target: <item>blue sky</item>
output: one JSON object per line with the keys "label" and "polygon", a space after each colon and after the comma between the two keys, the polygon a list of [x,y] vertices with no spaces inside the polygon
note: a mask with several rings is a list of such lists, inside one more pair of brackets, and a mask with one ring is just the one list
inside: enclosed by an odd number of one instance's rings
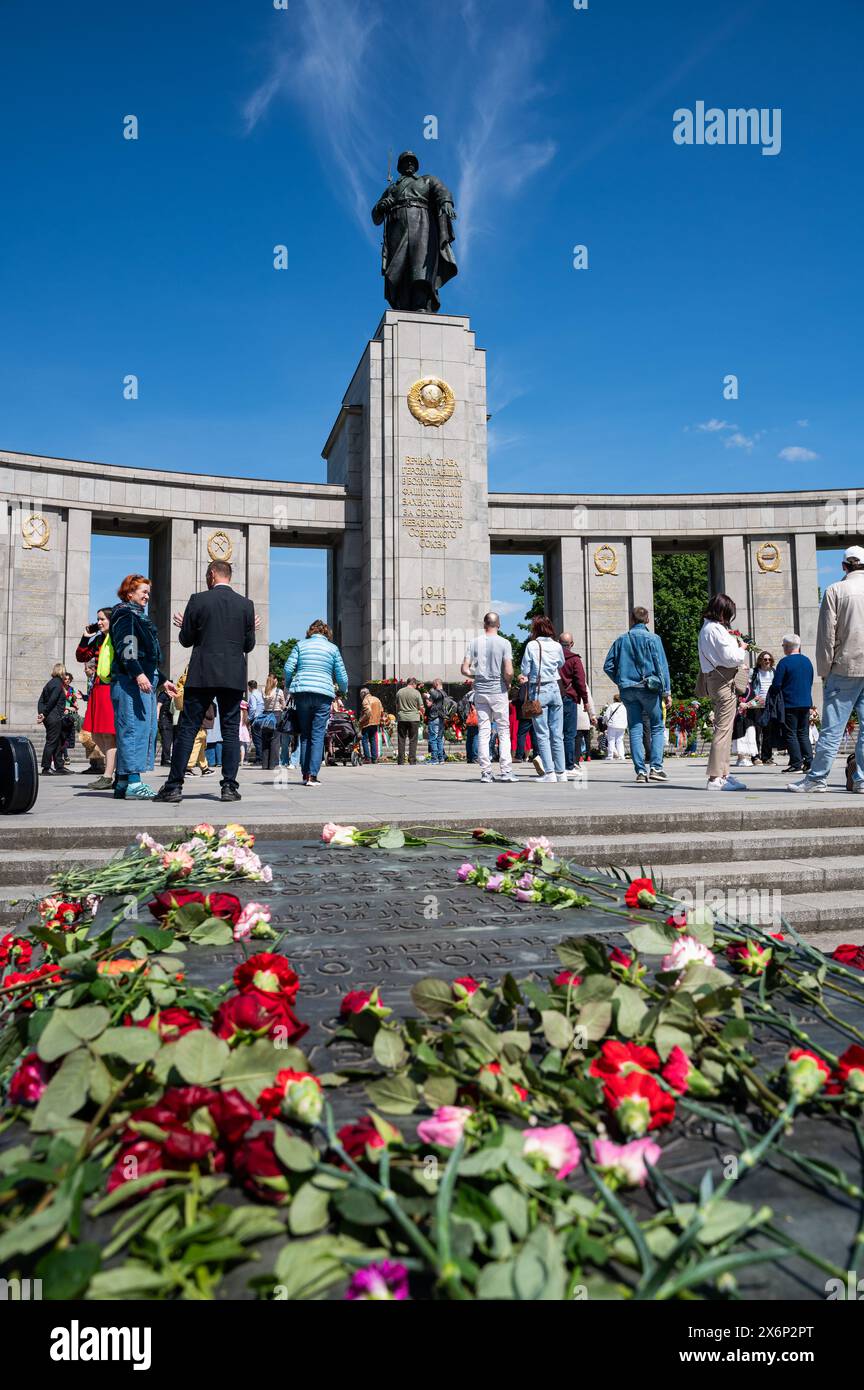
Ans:
{"label": "blue sky", "polygon": [[[10,1],[0,9],[4,215],[0,232],[0,445],[14,449],[122,464],[321,480],[321,449],[354,366],[383,309],[377,234],[367,213],[385,183],[387,152],[411,145],[456,194],[458,278],[444,290],[444,309],[468,314],[490,361],[490,487],[578,491],[680,491],[860,485],[861,280],[860,75],[864,12],[859,0],[741,0],[711,5],[690,0],[593,0],[580,12],[567,0],[455,0],[397,6],[366,0],[213,1],[205,6],[153,0],[144,5]],[[750,146],[677,146],[672,139],[674,110],[706,105],[781,108],[782,148],[773,158]],[[274,567],[273,608],[315,617],[323,605],[324,567],[318,553]],[[100,541],[94,559],[93,601],[137,553],[131,541],[120,556]],[[518,572],[496,560],[492,596],[505,609],[521,605]],[[139,400],[122,399],[125,374],[139,375]],[[573,270],[573,245],[588,245],[589,269]],[[723,400],[723,377],[739,376],[739,400]],[[274,244],[288,245],[288,270],[273,270]],[[138,116],[139,139],[122,139],[123,116]],[[438,140],[423,139],[426,116],[438,117]]]}

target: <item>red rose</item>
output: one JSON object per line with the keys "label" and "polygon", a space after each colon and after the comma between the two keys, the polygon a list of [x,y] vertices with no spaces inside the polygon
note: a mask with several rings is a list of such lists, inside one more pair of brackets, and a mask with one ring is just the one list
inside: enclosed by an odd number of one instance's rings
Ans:
{"label": "red rose", "polygon": [[625,893],[625,904],[630,907],[651,907],[656,901],[656,891],[652,880],[648,878],[636,878],[631,881]]}
{"label": "red rose", "polygon": [[33,947],[31,942],[10,932],[0,939],[0,970],[13,963],[25,969],[32,959]]}
{"label": "red rose", "polygon": [[37,1052],[31,1052],[23,1058],[9,1083],[9,1102],[14,1105],[35,1105],[44,1091],[50,1077],[50,1069],[38,1056]]}
{"label": "red rose", "polygon": [[149,1028],[157,1033],[162,1042],[173,1042],[191,1031],[202,1028],[204,1024],[194,1015],[181,1007],[167,1007],[146,1019],[137,1021],[136,1026]]}
{"label": "red rose", "polygon": [[622,1133],[629,1137],[642,1137],[649,1131],[671,1123],[675,1113],[675,1099],[659,1086],[653,1076],[643,1072],[633,1072],[610,1077],[604,1084],[603,1091],[606,1104],[615,1115]]}
{"label": "red rose", "polygon": [[208,1105],[209,1112],[221,1139],[229,1145],[233,1145],[240,1141],[254,1122],[260,1118],[259,1110],[237,1090],[232,1088],[218,1093]]}
{"label": "red rose", "polygon": [[573,970],[564,969],[557,974],[553,980],[553,985],[559,988],[578,987],[582,982],[582,977],[578,976]]}
{"label": "red rose", "polygon": [[612,947],[608,957],[610,964],[620,966],[627,969],[633,964],[633,957],[627,954],[617,947]]}
{"label": "red rose", "polygon": [[452,990],[454,995],[457,999],[462,1000],[472,995],[478,990],[479,986],[478,982],[471,976],[458,978],[452,982]]}
{"label": "red rose", "polygon": [[253,955],[235,969],[233,978],[236,987],[241,991],[253,987],[265,993],[281,995],[293,1004],[299,989],[299,978],[284,956],[266,952]]}
{"label": "red rose", "polygon": [[600,1047],[600,1056],[591,1058],[591,1064],[588,1069],[588,1075],[600,1077],[604,1081],[613,1076],[628,1076],[632,1072],[640,1072],[657,1071],[660,1065],[660,1059],[652,1047],[639,1047],[637,1043],[619,1042],[614,1038],[610,1038]]}
{"label": "red rose", "polygon": [[279,1035],[279,1030],[286,1030],[282,1040],[290,1044],[300,1039],[308,1030],[308,1025],[301,1024],[294,1013],[290,1004],[285,996],[269,994],[254,988],[250,988],[224,1002],[215,1013],[212,1026],[215,1033],[232,1044],[255,1037]]}
{"label": "red rose", "polygon": [[371,991],[354,990],[344,994],[340,1004],[340,1016],[346,1016],[361,1012],[367,1007],[371,998]]}
{"label": "red rose", "polygon": [[849,1047],[838,1059],[837,1076],[843,1087],[861,1097],[864,1092],[864,1047],[854,1044]]}
{"label": "red rose", "polygon": [[181,1126],[168,1132],[163,1144],[163,1152],[170,1161],[166,1166],[185,1168],[194,1164],[201,1164],[207,1161],[205,1165],[208,1171],[221,1171],[225,1165],[224,1156],[221,1152],[215,1138],[205,1133],[191,1130]]}
{"label": "red rose", "polygon": [[337,1137],[350,1158],[358,1162],[367,1157],[367,1148],[372,1150],[387,1146],[386,1142],[371,1119],[365,1116],[353,1124],[345,1125],[337,1131]]}
{"label": "red rose", "polygon": [[844,965],[864,971],[864,946],[849,943],[836,946],[831,958]]}
{"label": "red rose", "polygon": [[273,1132],[267,1131],[242,1141],[235,1149],[232,1156],[233,1171],[246,1191],[259,1200],[273,1204],[282,1204],[289,1198],[290,1192],[288,1181],[275,1154]]}
{"label": "red rose", "polygon": [[211,916],[222,918],[234,925],[242,913],[242,903],[235,895],[220,891],[212,891],[205,896],[205,904]]}
{"label": "red rose", "polygon": [[160,920],[172,912],[190,903],[204,903],[204,896],[202,892],[187,890],[174,889],[157,893],[148,905],[153,916]]}
{"label": "red rose", "polygon": [[726,958],[738,971],[754,977],[764,973],[772,959],[772,947],[763,946],[752,940],[730,943],[726,949]]}
{"label": "red rose", "polygon": [[687,926],[687,913],[685,908],[681,908],[675,913],[666,918],[666,924],[674,927],[678,930],[684,930]]}
{"label": "red rose", "polygon": [[686,1094],[689,1087],[689,1078],[693,1065],[691,1060],[681,1047],[674,1046],[661,1073],[664,1080],[680,1095]]}
{"label": "red rose", "polygon": [[[148,1139],[139,1139],[123,1147],[109,1174],[106,1187],[108,1195],[127,1181],[132,1181],[151,1173],[165,1169],[167,1165],[163,1160],[162,1146],[158,1142]],[[164,1185],[164,1179],[152,1184],[143,1191],[139,1190],[136,1195],[140,1197]]]}
{"label": "red rose", "polygon": [[499,870],[506,871],[514,864],[527,858],[527,851],[522,851],[506,850],[497,856],[496,861],[496,865]]}
{"label": "red rose", "polygon": [[[46,963],[31,972],[12,972],[5,977],[3,987],[17,985],[23,986],[31,984],[39,979],[48,978],[59,980],[61,971],[58,966]],[[39,992],[31,990],[15,1000],[17,1007],[23,1011],[31,1011],[35,1007],[34,996]]]}

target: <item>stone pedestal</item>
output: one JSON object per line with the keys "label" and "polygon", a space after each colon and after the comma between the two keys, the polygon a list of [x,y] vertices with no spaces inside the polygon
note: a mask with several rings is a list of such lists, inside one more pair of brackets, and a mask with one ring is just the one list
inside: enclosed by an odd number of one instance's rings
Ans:
{"label": "stone pedestal", "polygon": [[351,581],[359,572],[362,592],[354,606],[362,639],[349,650],[351,682],[392,677],[458,679],[467,641],[482,628],[482,616],[490,605],[486,422],[485,353],[476,347],[468,318],[387,311],[365,353],[343,402],[343,417],[359,416],[360,428],[334,429],[324,452],[328,462],[328,481],[358,485],[362,495],[362,548],[347,541],[336,578],[344,628]]}

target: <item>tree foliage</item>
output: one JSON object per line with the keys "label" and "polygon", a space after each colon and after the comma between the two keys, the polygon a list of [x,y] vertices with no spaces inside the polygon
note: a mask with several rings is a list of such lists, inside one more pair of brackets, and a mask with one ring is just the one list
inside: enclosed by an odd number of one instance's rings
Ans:
{"label": "tree foliage", "polygon": [[654,628],[661,638],[668,658],[673,696],[680,699],[693,696],[699,670],[698,639],[703,610],[709,596],[708,555],[703,552],[655,553],[653,561],[654,609]]}
{"label": "tree foliage", "polygon": [[270,642],[269,647],[269,672],[281,678],[283,674],[284,666],[292,650],[296,644],[297,639],[291,638],[276,642]]}

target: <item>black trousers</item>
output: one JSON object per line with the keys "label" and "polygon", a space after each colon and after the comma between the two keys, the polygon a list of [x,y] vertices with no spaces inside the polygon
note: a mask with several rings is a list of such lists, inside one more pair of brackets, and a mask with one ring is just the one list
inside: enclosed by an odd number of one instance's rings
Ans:
{"label": "black trousers", "polygon": [[397,739],[398,743],[397,764],[404,764],[405,760],[406,746],[409,764],[416,764],[416,758],[419,729],[419,721],[397,721]]}
{"label": "black trousers", "polygon": [[170,765],[174,736],[174,729],[173,716],[170,710],[170,705],[165,705],[163,701],[163,707],[160,711],[159,720],[159,729],[161,740],[161,765]]}
{"label": "black trousers", "polygon": [[809,734],[809,707],[793,707],[787,706],[785,710],[785,727],[790,761],[789,766],[796,768],[801,768],[810,764],[812,755]]}
{"label": "black trousers", "polygon": [[239,729],[240,725],[240,705],[244,695],[244,691],[225,688],[195,688],[187,685],[184,690],[183,707],[174,732],[170,771],[165,786],[182,786],[193,744],[209,705],[215,700],[218,706],[223,742],[222,773],[221,785],[236,786],[240,755]]}
{"label": "black trousers", "polygon": [[63,734],[63,715],[59,713],[55,715],[49,715],[44,719],[45,741],[42,756],[42,771],[46,772],[53,764],[56,769],[62,768],[61,745]]}

